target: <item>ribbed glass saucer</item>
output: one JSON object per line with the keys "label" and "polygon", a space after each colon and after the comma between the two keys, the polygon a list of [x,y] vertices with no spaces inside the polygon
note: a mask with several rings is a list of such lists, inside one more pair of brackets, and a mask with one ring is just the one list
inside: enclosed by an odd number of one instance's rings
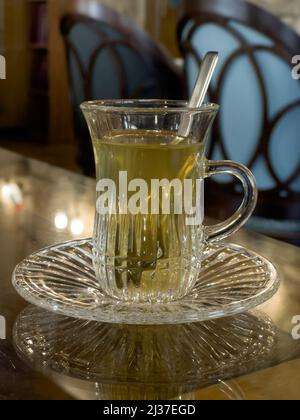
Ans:
{"label": "ribbed glass saucer", "polygon": [[[124,395],[128,399],[131,387],[135,397],[141,397],[140,392],[149,391],[148,397],[154,397],[154,393],[160,389],[161,396],[170,398],[208,384],[262,368],[272,363],[276,347],[276,330],[270,319],[263,314],[257,312],[241,314],[231,317],[197,323],[155,326],[119,325],[74,319],[29,306],[19,315],[14,326],[14,345],[20,357],[32,367],[47,374],[55,373],[85,381],[97,383],[99,388],[105,391],[105,398],[110,399]],[[134,385],[143,386],[138,392]]]}
{"label": "ribbed glass saucer", "polygon": [[199,279],[191,293],[182,299],[168,303],[136,303],[119,301],[108,296],[101,290],[96,278],[93,266],[92,242],[89,238],[85,240],[74,241],[52,246],[39,251],[28,257],[15,268],[13,275],[13,284],[18,293],[27,301],[42,308],[64,315],[72,317],[103,322],[126,324],[176,324],[201,321],[229,316],[247,311],[269,300],[277,291],[280,283],[278,273],[272,264],[264,258],[255,253],[237,245],[220,243],[207,246],[204,252],[204,257]]}

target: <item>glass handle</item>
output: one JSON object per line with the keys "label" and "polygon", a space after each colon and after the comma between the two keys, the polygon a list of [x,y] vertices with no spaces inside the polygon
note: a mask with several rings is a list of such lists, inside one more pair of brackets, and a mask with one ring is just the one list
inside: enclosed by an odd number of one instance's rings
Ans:
{"label": "glass handle", "polygon": [[258,193],[254,176],[250,171],[250,170],[243,165],[230,161],[207,161],[206,170],[206,177],[210,177],[214,175],[227,174],[233,175],[241,181],[244,191],[244,197],[241,205],[234,215],[224,222],[211,226],[205,227],[206,240],[210,242],[221,240],[226,238],[240,229],[250,218],[256,206]]}

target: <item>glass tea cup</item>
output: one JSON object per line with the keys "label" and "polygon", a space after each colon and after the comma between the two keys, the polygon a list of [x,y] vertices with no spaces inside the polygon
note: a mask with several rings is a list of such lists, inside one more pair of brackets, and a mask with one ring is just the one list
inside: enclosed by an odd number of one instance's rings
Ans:
{"label": "glass tea cup", "polygon": [[[96,165],[97,191],[96,212],[93,239],[93,253],[95,272],[101,288],[110,296],[119,300],[142,303],[149,302],[169,302],[182,298],[190,292],[199,278],[204,248],[208,242],[224,239],[242,227],[253,213],[257,198],[255,179],[249,170],[242,165],[231,161],[208,161],[205,156],[205,148],[211,127],[219,109],[218,105],[208,104],[196,109],[187,108],[187,103],[179,101],[134,101],[96,101],[83,103],[81,107],[86,119],[92,139]],[[210,227],[204,225],[204,179],[217,174],[230,174],[241,180],[244,190],[244,199],[238,211],[227,221]],[[189,121],[189,133],[183,139],[177,134],[184,119]]]}

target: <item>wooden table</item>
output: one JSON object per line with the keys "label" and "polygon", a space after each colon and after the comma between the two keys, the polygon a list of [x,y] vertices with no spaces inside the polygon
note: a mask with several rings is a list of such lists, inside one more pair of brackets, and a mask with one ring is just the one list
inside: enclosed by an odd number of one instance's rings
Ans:
{"label": "wooden table", "polygon": [[[183,368],[191,370],[191,376],[186,378],[186,370],[182,372],[182,382],[166,376],[166,372],[180,372],[180,363],[173,366],[174,356],[160,361],[161,352],[154,348],[141,355],[138,348],[130,347],[128,357],[133,364],[123,369],[129,374],[120,381],[120,372],[114,371],[113,365],[106,367],[104,372],[92,380],[88,369],[83,368],[75,374],[72,368],[72,358],[69,354],[63,365],[53,364],[46,354],[54,341],[60,343],[55,330],[49,338],[45,337],[46,355],[43,364],[34,353],[29,361],[16,348],[13,335],[17,334],[15,322],[22,310],[32,311],[36,314],[29,327],[39,328],[39,319],[56,316],[49,313],[42,314],[38,308],[30,308],[16,293],[11,284],[11,275],[15,265],[30,253],[48,245],[79,237],[89,237],[92,233],[95,192],[95,184],[93,180],[1,150],[0,155],[0,221],[1,225],[0,306],[0,399],[81,399],[164,398],[199,399],[300,399],[300,340],[292,339],[293,318],[300,314],[300,249],[244,230],[230,240],[246,246],[270,259],[278,268],[282,281],[281,289],[271,301],[259,308],[260,312],[249,316],[256,319],[260,326],[265,322],[266,328],[257,339],[257,345],[261,346],[272,328],[273,340],[266,342],[267,352],[262,357],[244,360],[244,352],[236,360],[229,372],[221,366],[216,369],[210,380],[205,376],[205,366],[201,366],[204,374],[193,377],[193,363],[199,363],[200,349],[193,347],[190,358],[191,364]],[[147,369],[147,363],[154,360],[158,367],[156,372],[150,372],[154,383],[143,382],[143,369],[134,372],[134,363],[139,363]],[[142,337],[144,341],[149,335],[159,337],[168,345],[168,335],[148,327]],[[73,234],[70,229],[71,220],[80,218],[84,227],[80,235]],[[175,338],[175,347],[170,351],[184,352],[179,332],[188,327],[180,327]],[[62,213],[68,215],[68,228],[60,229],[56,216]],[[141,337],[137,326],[137,331],[120,329],[120,334]],[[104,325],[105,330],[111,337],[116,327]],[[228,333],[227,339],[235,352],[235,342]],[[247,344],[249,337],[245,337],[243,350],[248,354]],[[163,371],[164,382],[159,384],[159,378]],[[73,355],[78,355],[79,349],[74,349]],[[255,350],[255,343],[252,339],[251,345]],[[68,352],[72,346],[71,337]],[[184,357],[177,360],[190,360]],[[108,339],[102,343],[108,344]]]}

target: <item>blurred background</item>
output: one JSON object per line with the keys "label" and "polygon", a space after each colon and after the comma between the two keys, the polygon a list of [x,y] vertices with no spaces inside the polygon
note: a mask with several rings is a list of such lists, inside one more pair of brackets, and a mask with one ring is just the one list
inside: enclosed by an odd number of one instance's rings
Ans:
{"label": "blurred background", "polygon": [[[0,147],[90,176],[94,171],[87,131],[78,108],[80,102],[87,99],[114,98],[167,98],[184,99],[189,97],[203,55],[210,49],[220,50],[220,68],[212,85],[209,100],[219,102],[222,107],[208,153],[211,158],[230,158],[246,164],[255,174],[258,180],[260,196],[257,212],[249,226],[258,231],[298,244],[300,239],[300,147],[299,142],[300,122],[300,81],[292,78],[292,58],[300,52],[300,15],[299,0],[209,0],[0,0],[0,52],[6,59],[6,80],[0,80]],[[222,218],[233,211],[240,199],[240,187],[227,178],[213,184],[220,187],[219,198],[207,196],[209,215]]]}

